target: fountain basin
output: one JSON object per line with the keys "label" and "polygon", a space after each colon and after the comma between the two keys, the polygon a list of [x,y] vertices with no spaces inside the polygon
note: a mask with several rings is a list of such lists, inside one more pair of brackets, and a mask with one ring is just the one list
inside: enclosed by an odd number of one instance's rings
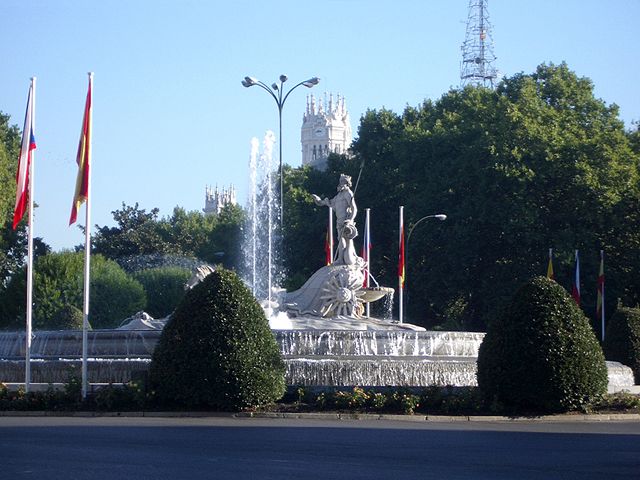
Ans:
{"label": "fountain basin", "polygon": [[[315,386],[409,386],[413,387],[442,386],[476,386],[476,356],[484,334],[471,332],[441,332],[388,329],[384,330],[277,330],[273,332],[285,364],[285,380],[288,385]],[[159,330],[97,330],[88,332],[88,379],[90,383],[126,383],[141,376],[149,367],[152,354],[161,334]],[[31,376],[34,383],[67,383],[72,376],[80,377],[82,350],[82,331],[35,331],[32,343]],[[24,381],[24,332],[1,332],[0,337],[0,383],[19,383]],[[633,388],[634,381],[631,369],[617,362],[607,362],[610,392]]]}

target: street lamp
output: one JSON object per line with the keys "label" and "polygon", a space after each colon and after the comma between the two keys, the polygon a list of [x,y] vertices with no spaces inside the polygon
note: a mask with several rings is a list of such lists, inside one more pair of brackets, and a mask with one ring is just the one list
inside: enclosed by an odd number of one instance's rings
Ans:
{"label": "street lamp", "polygon": [[295,85],[284,94],[283,84],[289,79],[286,75],[282,74],[279,78],[280,84],[274,83],[269,87],[263,82],[253,77],[246,76],[241,82],[244,87],[248,88],[254,86],[258,86],[269,93],[276,103],[278,108],[279,120],[279,166],[280,188],[280,211],[281,229],[283,225],[283,207],[284,203],[283,192],[283,173],[282,150],[282,110],[287,98],[292,91],[301,85],[310,88],[318,84],[320,80],[318,77],[313,77],[307,80],[301,82]]}
{"label": "street lamp", "polygon": [[[443,221],[447,219],[447,215],[443,214],[431,214],[433,215],[428,215],[421,218],[414,224],[413,224],[408,233],[406,242],[405,247],[405,254],[408,258],[409,245],[409,241],[414,230],[417,226],[419,224],[423,221],[428,219],[433,218]],[[407,298],[406,302],[408,308],[409,296],[407,291]]]}

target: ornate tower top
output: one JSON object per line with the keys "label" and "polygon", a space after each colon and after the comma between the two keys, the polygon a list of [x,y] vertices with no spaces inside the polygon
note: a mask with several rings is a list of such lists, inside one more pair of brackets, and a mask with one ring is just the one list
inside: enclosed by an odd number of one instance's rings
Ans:
{"label": "ornate tower top", "polygon": [[301,129],[302,165],[310,165],[319,169],[326,169],[326,161],[329,153],[347,153],[352,140],[352,133],[349,114],[346,108],[346,103],[343,96],[330,94],[327,98],[326,92],[323,99],[317,99],[312,95],[308,96],[306,110],[303,116],[303,124]]}
{"label": "ornate tower top", "polygon": [[489,19],[487,4],[489,0],[469,0],[469,10],[467,22],[465,40],[462,45],[461,82],[462,87],[468,85],[494,87],[497,79],[497,71],[493,64],[496,59],[493,49],[492,29]]}
{"label": "ornate tower top", "polygon": [[220,192],[217,186],[213,190],[210,186],[206,186],[205,195],[205,205],[203,212],[207,215],[218,215],[223,208],[228,205],[235,205],[237,204],[235,187],[231,184],[228,190],[224,188]]}

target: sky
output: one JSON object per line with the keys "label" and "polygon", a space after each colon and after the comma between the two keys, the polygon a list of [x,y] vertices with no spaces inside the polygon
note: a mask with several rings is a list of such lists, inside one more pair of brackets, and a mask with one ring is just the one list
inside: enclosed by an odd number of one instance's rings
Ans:
{"label": "sky", "polygon": [[[112,211],[136,203],[148,211],[157,206],[161,216],[169,216],[176,205],[192,211],[204,208],[205,186],[236,187],[240,203],[244,205],[248,189],[248,165],[252,137],[262,140],[267,130],[278,131],[278,114],[275,102],[259,87],[243,88],[240,81],[249,74],[271,85],[283,73],[289,76],[289,87],[316,75],[322,82],[311,90],[301,87],[292,92],[283,109],[283,162],[296,167],[301,164],[300,129],[308,95],[340,94],[345,96],[355,137],[360,117],[369,109],[387,108],[399,113],[428,99],[436,100],[460,83],[461,46],[464,39],[469,0],[329,0],[310,2],[282,0],[261,1],[175,0],[3,0],[0,6],[0,55],[3,67],[0,76],[0,109],[22,128],[30,77],[37,77],[36,112],[35,211],[34,233],[58,251],[82,244],[85,238],[77,226],[68,226],[77,170],[75,160],[90,70],[94,72],[93,103],[92,225],[114,226]],[[503,76],[532,73],[539,64],[566,62],[571,70],[594,81],[596,96],[608,104],[616,103],[628,129],[640,116],[638,33],[639,0],[488,0],[497,68]],[[85,224],[83,208],[78,224]]]}

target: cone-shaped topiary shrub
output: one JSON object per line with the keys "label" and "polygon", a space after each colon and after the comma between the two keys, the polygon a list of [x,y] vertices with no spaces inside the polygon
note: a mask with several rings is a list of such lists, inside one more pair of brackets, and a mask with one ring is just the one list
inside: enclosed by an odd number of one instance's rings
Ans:
{"label": "cone-shaped topiary shrub", "polygon": [[544,277],[536,277],[519,289],[502,315],[489,325],[487,333],[479,351],[477,379],[481,392],[487,401],[496,402],[508,408],[554,412],[576,409],[598,396],[605,393],[608,381],[606,364],[602,350],[584,314],[562,287],[555,282]]}
{"label": "cone-shaped topiary shrub", "polygon": [[211,408],[222,410],[235,410],[267,403],[280,399],[285,390],[283,362],[263,310],[236,274],[227,270],[219,269],[209,275],[186,294],[165,327],[153,355],[149,377],[151,387],[160,403],[180,407]]}
{"label": "cone-shaped topiary shrub", "polygon": [[640,308],[619,307],[609,321],[605,334],[605,339],[603,347],[607,360],[617,361],[633,369],[636,384],[640,383]]}

